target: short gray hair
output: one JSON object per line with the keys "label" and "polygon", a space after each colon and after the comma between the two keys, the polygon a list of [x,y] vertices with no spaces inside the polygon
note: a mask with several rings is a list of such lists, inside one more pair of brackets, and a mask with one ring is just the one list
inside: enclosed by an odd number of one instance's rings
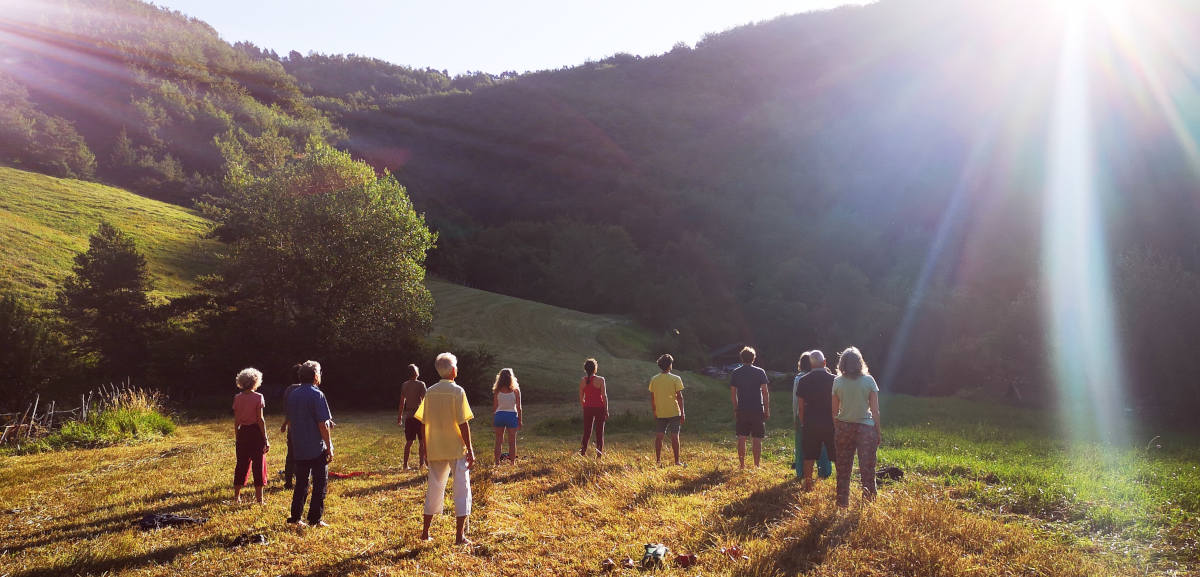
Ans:
{"label": "short gray hair", "polygon": [[443,378],[448,378],[450,371],[457,367],[457,360],[456,356],[449,352],[445,352],[437,355],[435,362],[435,366],[439,374]]}
{"label": "short gray hair", "polygon": [[240,389],[253,391],[261,385],[263,375],[260,371],[254,368],[246,368],[239,372],[236,377],[236,384]]}
{"label": "short gray hair", "polygon": [[321,374],[321,366],[317,361],[309,360],[301,364],[299,372],[299,378],[304,383],[310,383],[315,382],[316,377]]}
{"label": "short gray hair", "polygon": [[823,365],[827,362],[825,356],[821,350],[815,349],[808,352],[809,358],[810,356],[810,361],[814,367],[819,365]]}

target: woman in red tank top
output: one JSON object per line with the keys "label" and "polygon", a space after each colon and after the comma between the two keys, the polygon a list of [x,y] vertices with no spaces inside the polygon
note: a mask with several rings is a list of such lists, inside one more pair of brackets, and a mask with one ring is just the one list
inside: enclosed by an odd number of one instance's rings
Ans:
{"label": "woman in red tank top", "polygon": [[580,451],[580,456],[586,456],[589,442],[594,428],[595,436],[596,455],[598,459],[603,456],[604,438],[604,425],[609,415],[605,378],[596,374],[598,366],[595,359],[589,358],[584,362],[585,377],[581,380],[580,391],[580,401],[583,411],[583,420],[584,428],[582,444]]}

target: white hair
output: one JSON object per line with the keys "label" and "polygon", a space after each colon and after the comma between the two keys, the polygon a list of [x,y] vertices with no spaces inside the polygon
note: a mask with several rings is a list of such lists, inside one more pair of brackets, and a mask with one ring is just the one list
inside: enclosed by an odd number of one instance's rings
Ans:
{"label": "white hair", "polygon": [[254,368],[246,368],[239,372],[236,377],[237,386],[243,390],[248,390],[252,391],[258,388],[261,384],[263,375],[260,371]]}
{"label": "white hair", "polygon": [[449,378],[451,370],[457,368],[457,360],[456,356],[449,352],[445,352],[437,355],[435,362],[435,366],[439,374],[443,378]]}
{"label": "white hair", "polygon": [[826,358],[822,351],[814,349],[814,350],[808,352],[809,357],[813,367],[822,366],[826,363]]}

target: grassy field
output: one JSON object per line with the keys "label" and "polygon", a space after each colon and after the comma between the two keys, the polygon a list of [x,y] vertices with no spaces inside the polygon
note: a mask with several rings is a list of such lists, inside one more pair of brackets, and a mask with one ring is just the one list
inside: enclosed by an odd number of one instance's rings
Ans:
{"label": "grassy field", "polygon": [[141,197],[123,190],[91,182],[57,178],[0,166],[0,268],[0,289],[14,292],[39,304],[48,302],[71,268],[76,254],[87,249],[89,237],[104,219],[130,234],[147,258],[158,296],[174,296],[182,294],[192,287],[197,276],[212,271],[216,261],[212,256],[217,242],[202,238],[212,224],[186,209]]}
{"label": "grassy field", "polygon": [[[662,542],[676,552],[698,553],[699,567],[664,569],[663,575],[1194,575],[1198,567],[1200,454],[1193,439],[1161,438],[1162,449],[1073,446],[1058,435],[1053,414],[950,399],[884,398],[885,436],[880,461],[906,469],[904,481],[883,486],[878,502],[866,506],[854,496],[848,512],[833,508],[831,480],[806,495],[792,479],[787,396],[775,394],[763,469],[738,472],[725,385],[686,373],[688,417],[683,436],[684,467],[655,466],[644,382],[654,371],[646,335],[627,323],[434,282],[436,332],[468,344],[485,343],[522,381],[531,402],[516,464],[493,468],[488,410],[479,406],[473,428],[479,460],[474,475],[473,547],[453,546],[453,517],[436,519],[433,543],[418,542],[425,476],[399,468],[403,440],[392,413],[336,414],[334,471],[367,471],[369,476],[331,481],[325,529],[301,531],[283,524],[290,495],[273,482],[266,507],[230,504],[233,443],[227,418],[186,418],[174,435],[138,445],[0,458],[0,575],[18,577],[81,574],[136,575],[584,575],[599,574],[602,559],[640,558],[643,543]],[[614,409],[603,463],[577,457],[579,419],[572,399],[584,355],[596,356],[613,385]],[[149,511],[207,516],[204,525],[142,533],[131,524]],[[263,533],[270,543],[230,549],[229,543],[244,533]],[[727,561],[718,550],[737,543],[749,559]],[[281,466],[279,446],[268,457],[273,472]]]}

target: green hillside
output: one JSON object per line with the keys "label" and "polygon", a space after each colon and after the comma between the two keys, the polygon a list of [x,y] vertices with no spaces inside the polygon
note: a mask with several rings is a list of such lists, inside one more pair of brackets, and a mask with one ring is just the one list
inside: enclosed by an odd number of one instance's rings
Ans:
{"label": "green hillside", "polygon": [[210,272],[215,264],[214,251],[218,241],[203,238],[211,225],[209,221],[186,209],[142,197],[121,189],[90,182],[52,177],[0,166],[0,248],[0,290],[9,291],[43,304],[52,299],[56,289],[71,269],[74,255],[87,249],[88,237],[104,219],[132,235],[147,258],[155,289],[153,295],[164,297],[180,295],[192,287],[197,276]]}
{"label": "green hillside", "polygon": [[584,360],[591,356],[599,360],[600,374],[606,376],[612,398],[618,402],[636,399],[644,403],[646,382],[658,369],[653,363],[659,351],[652,350],[654,336],[627,319],[585,313],[466,287],[432,279],[427,283],[435,301],[433,333],[467,346],[482,346],[496,355],[499,365],[513,368],[530,401],[565,400],[576,394]]}

